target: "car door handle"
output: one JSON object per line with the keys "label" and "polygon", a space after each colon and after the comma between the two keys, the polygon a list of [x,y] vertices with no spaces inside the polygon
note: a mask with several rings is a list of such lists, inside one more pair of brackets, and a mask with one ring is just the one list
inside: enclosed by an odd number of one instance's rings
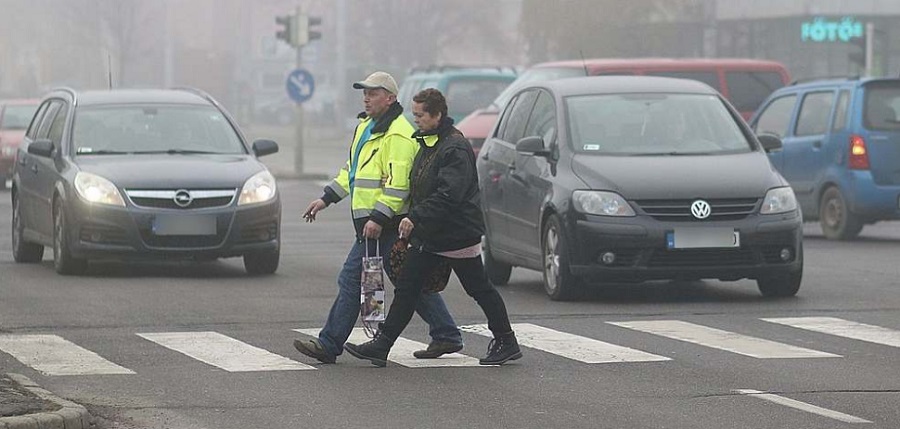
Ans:
{"label": "car door handle", "polygon": [[489,155],[487,151],[486,151],[481,155],[481,159],[484,160],[489,160]]}
{"label": "car door handle", "polygon": [[814,143],[813,141],[813,146],[815,149],[819,149],[822,147],[823,143],[822,141],[815,141]]}

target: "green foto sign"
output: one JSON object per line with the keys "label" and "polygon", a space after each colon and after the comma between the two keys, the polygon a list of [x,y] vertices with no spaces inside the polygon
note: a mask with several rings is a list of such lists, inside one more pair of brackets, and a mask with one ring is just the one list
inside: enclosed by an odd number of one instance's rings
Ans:
{"label": "green foto sign", "polygon": [[864,27],[862,23],[850,17],[846,17],[838,21],[830,21],[823,18],[816,18],[812,21],[802,23],[801,32],[802,41],[821,42],[849,42],[855,38],[860,38],[864,36]]}

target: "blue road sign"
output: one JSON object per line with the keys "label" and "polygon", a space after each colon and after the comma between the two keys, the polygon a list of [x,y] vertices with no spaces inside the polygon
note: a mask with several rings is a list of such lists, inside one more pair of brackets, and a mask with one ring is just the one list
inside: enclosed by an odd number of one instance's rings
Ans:
{"label": "blue road sign", "polygon": [[286,82],[286,90],[289,96],[295,103],[300,104],[309,100],[313,95],[315,86],[313,76],[306,69],[294,69],[288,76]]}

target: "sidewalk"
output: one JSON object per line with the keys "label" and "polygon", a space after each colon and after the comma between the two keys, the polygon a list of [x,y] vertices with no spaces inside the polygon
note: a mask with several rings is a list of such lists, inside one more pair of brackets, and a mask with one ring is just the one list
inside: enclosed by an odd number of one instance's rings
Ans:
{"label": "sidewalk", "polygon": [[0,429],[42,429],[46,428],[59,429],[87,429],[91,427],[91,416],[83,406],[74,403],[58,397],[50,392],[41,388],[25,376],[15,374],[0,374]]}
{"label": "sidewalk", "polygon": [[295,166],[296,141],[294,127],[289,127],[250,125],[243,128],[246,137],[251,141],[262,138],[274,140],[279,146],[279,153],[260,158],[276,177],[284,179],[319,180],[327,180],[333,177],[346,161],[348,156],[350,132],[342,132],[342,130],[314,128],[307,130],[304,140],[304,155],[302,172],[297,172]]}

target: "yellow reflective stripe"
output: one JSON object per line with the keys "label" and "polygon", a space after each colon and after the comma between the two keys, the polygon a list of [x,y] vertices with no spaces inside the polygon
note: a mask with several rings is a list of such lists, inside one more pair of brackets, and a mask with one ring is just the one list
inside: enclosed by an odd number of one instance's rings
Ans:
{"label": "yellow reflective stripe", "polygon": [[410,195],[408,191],[390,188],[385,188],[383,192],[384,195],[397,198],[404,200]]}
{"label": "yellow reflective stripe", "polygon": [[326,187],[334,192],[341,199],[345,198],[349,194],[336,180],[329,183]]}
{"label": "yellow reflective stripe", "polygon": [[375,179],[361,179],[357,178],[354,182],[354,188],[366,188],[368,189],[379,188],[383,185],[382,184],[381,180]]}
{"label": "yellow reflective stripe", "polygon": [[385,215],[389,218],[390,218],[394,217],[395,213],[393,209],[388,206],[384,203],[380,201],[375,204],[374,210],[375,210]]}

